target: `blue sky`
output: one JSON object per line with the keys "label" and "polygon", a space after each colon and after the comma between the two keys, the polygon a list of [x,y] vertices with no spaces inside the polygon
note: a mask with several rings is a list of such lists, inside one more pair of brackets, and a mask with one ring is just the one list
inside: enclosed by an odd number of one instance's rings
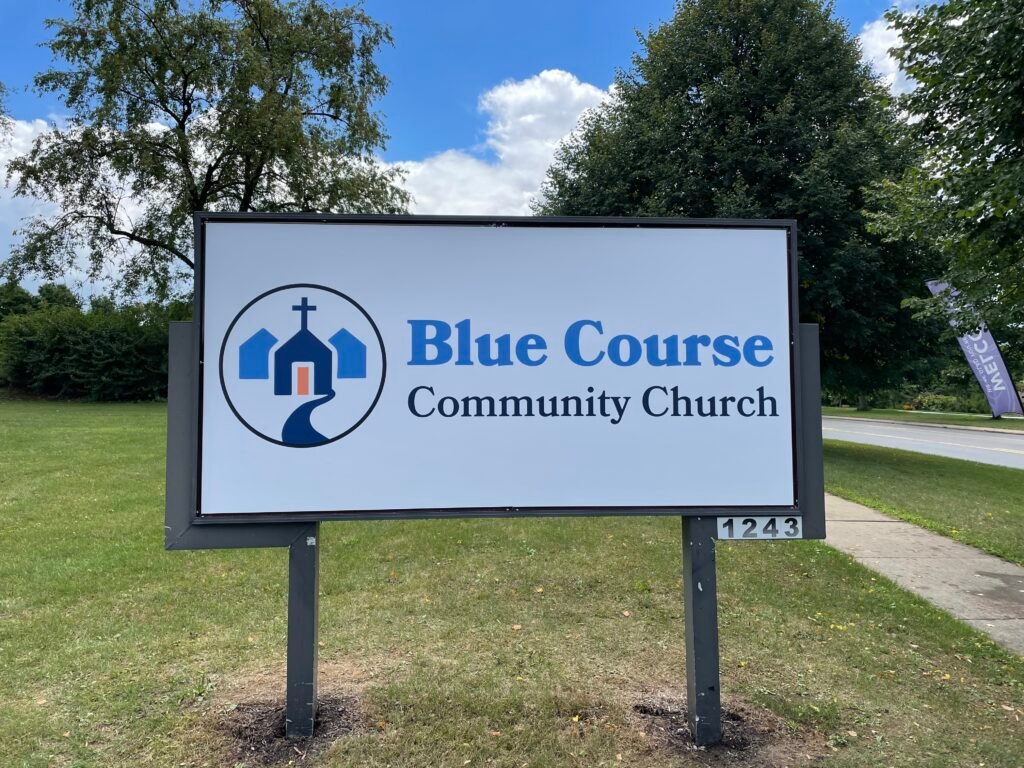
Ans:
{"label": "blue sky", "polygon": [[[617,68],[627,68],[639,47],[637,32],[645,32],[673,15],[674,0],[379,0],[364,0],[369,14],[392,28],[395,45],[380,52],[378,62],[391,81],[390,91],[378,105],[391,138],[380,159],[402,169],[414,212],[450,214],[527,214],[559,142],[573,129],[582,113],[605,99]],[[0,0],[0,79],[11,90],[7,103],[16,121],[11,140],[0,144],[0,259],[17,239],[12,233],[26,215],[58,213],[52,203],[13,197],[3,181],[7,159],[23,151],[65,111],[58,100],[31,92],[32,76],[52,65],[48,49],[40,45],[51,36],[44,19],[71,14],[66,0]],[[885,52],[898,40],[880,17],[894,0],[835,0],[835,12],[861,40],[865,56],[899,91],[908,87]]]}
{"label": "blue sky", "polygon": [[[450,147],[467,147],[479,140],[486,122],[477,109],[477,100],[483,92],[507,79],[523,79],[546,69],[560,69],[573,73],[581,80],[603,88],[611,83],[616,68],[627,67],[638,46],[636,30],[645,31],[672,16],[674,0],[518,0],[509,3],[492,0],[371,0],[365,4],[371,15],[391,26],[396,44],[379,59],[392,81],[390,93],[382,103],[392,138],[387,155],[391,159],[417,158]],[[851,29],[858,32],[865,23],[878,18],[891,3],[884,0],[841,0],[837,5],[838,14],[849,21]]]}
{"label": "blue sky", "polygon": [[[645,31],[672,15],[673,0],[522,0],[501,3],[495,0],[367,0],[365,7],[371,16],[391,26],[396,45],[382,52],[378,61],[393,83],[381,106],[392,138],[384,156],[390,160],[419,159],[449,148],[471,148],[482,141],[488,118],[477,109],[482,93],[508,79],[521,80],[547,69],[561,69],[601,88],[609,86],[616,68],[628,66],[632,54],[638,49],[636,30]],[[50,37],[44,19],[68,14],[69,5],[61,0],[0,0],[0,79],[15,89],[29,85],[34,74],[50,64],[50,53],[39,45]],[[888,0],[838,0],[836,10],[855,33],[886,10]],[[57,100],[17,91],[10,96],[13,117],[29,120],[63,112]]]}

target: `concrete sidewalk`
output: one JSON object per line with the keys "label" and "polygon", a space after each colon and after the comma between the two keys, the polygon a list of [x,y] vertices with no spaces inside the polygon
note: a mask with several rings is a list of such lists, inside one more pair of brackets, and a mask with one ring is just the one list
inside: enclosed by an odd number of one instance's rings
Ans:
{"label": "concrete sidewalk", "polygon": [[1024,655],[1024,569],[978,550],[912,524],[896,520],[859,504],[826,495],[827,543],[851,555],[860,562],[987,634],[998,644]]}

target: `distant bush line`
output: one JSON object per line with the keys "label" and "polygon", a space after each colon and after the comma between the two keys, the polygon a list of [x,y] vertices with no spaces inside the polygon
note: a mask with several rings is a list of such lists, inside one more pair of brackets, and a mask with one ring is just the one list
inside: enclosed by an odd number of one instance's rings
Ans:
{"label": "distant bush line", "polygon": [[949,381],[949,377],[937,375],[923,385],[907,385],[897,390],[880,390],[862,398],[851,398],[828,392],[823,393],[823,406],[855,406],[868,409],[875,408],[938,412],[990,414],[990,408],[986,398],[973,378],[965,381]]}
{"label": "distant bush line", "polygon": [[12,292],[10,285],[0,287],[0,385],[20,393],[50,398],[84,399],[98,401],[141,401],[165,398],[167,393],[167,344],[169,323],[173,320],[188,320],[191,314],[191,304],[187,302],[129,304],[120,306],[107,298],[93,299],[88,310],[83,310],[78,299],[70,291],[48,298],[44,285],[37,297],[18,295],[15,301],[7,300]]}

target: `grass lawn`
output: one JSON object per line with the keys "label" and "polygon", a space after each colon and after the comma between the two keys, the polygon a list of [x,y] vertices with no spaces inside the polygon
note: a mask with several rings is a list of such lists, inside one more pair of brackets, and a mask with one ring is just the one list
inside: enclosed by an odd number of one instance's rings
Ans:
{"label": "grass lawn", "polygon": [[870,419],[877,419],[960,426],[967,426],[1024,431],[1024,418],[1013,416],[1006,416],[996,420],[987,415],[975,414],[904,411],[896,409],[874,409],[862,411],[846,407],[822,407],[823,415]]}
{"label": "grass lawn", "polygon": [[[679,520],[667,518],[332,523],[324,526],[321,562],[321,689],[359,699],[364,725],[317,757],[294,756],[296,766],[662,766],[755,765],[670,747],[633,708],[646,695],[682,696],[685,669],[681,618]],[[283,551],[165,553],[161,546],[165,409],[157,405],[121,406],[3,402],[0,411],[0,767],[254,766],[222,724],[259,697],[283,699],[286,557]],[[799,747],[784,764],[808,766],[803,754],[820,755],[827,766],[977,766],[1019,768],[1024,750],[1024,660],[828,547],[810,541],[719,545],[723,691],[729,708],[775,712]],[[783,765],[768,755],[757,765]]]}
{"label": "grass lawn", "polygon": [[1024,471],[1015,469],[875,446],[828,440],[825,444],[826,488],[829,492],[959,540],[1018,564],[1024,565]]}

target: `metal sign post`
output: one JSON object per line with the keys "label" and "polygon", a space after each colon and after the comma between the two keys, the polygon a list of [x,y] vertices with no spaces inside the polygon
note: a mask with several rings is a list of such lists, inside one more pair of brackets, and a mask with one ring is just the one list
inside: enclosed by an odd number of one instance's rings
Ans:
{"label": "metal sign post", "polygon": [[313,735],[317,706],[319,562],[319,523],[315,523],[289,546],[289,572],[286,719],[286,736],[290,738],[307,737]]}
{"label": "metal sign post", "polygon": [[715,555],[715,520],[707,517],[683,517],[682,521],[683,553],[683,588],[686,654],[687,702],[688,721],[693,739],[698,746],[713,745],[722,739],[716,570]]}

